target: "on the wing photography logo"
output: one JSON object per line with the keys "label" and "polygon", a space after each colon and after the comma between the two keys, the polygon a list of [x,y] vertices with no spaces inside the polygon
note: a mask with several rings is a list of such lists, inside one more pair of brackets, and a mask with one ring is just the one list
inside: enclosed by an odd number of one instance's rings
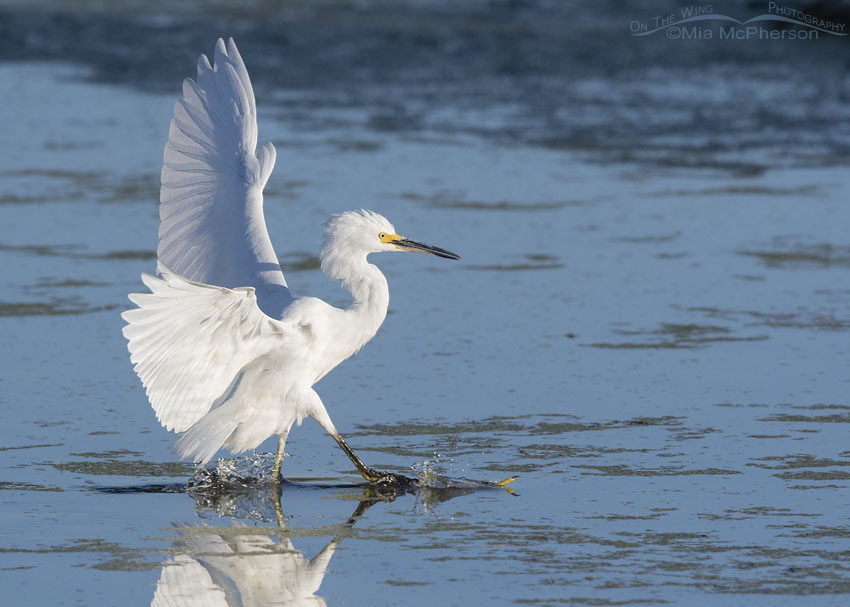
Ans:
{"label": "on the wing photography logo", "polygon": [[687,6],[672,14],[655,16],[641,20],[632,20],[628,25],[633,36],[663,35],[672,40],[816,40],[832,36],[847,36],[845,23],[828,20],[807,12],[775,2],[767,2],[767,12],[750,18],[741,20],[731,16],[717,13],[711,4]]}

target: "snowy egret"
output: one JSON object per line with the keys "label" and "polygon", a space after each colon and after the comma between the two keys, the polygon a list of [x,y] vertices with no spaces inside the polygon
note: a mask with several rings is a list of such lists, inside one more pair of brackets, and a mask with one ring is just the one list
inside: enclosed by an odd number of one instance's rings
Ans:
{"label": "snowy egret", "polygon": [[387,313],[389,294],[386,277],[366,259],[370,253],[411,250],[457,261],[455,253],[400,236],[388,219],[368,210],[341,213],[328,222],[320,258],[322,270],[352,293],[353,304],[340,310],[315,297],[292,298],[265,226],[262,192],[275,162],[275,149],[270,142],[258,147],[255,98],[246,68],[233,41],[217,40],[213,65],[201,54],[197,68],[197,82],[185,79],[182,98],[176,102],[161,173],[160,218],[157,270],[159,277],[143,274],[141,279],[151,292],[128,295],[137,308],[122,313],[131,360],[159,420],[165,428],[181,434],[174,451],[205,465],[222,446],[235,453],[255,448],[275,433],[279,438],[272,480],[278,480],[286,439],[293,424],[311,416],[333,437],[368,482],[398,482],[409,479],[368,468],[338,433],[313,385],[332,369],[361,349],[376,333]]}

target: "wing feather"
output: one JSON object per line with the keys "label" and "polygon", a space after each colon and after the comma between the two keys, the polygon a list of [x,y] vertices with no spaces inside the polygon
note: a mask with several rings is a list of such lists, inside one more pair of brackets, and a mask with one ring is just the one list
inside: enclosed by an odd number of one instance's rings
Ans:
{"label": "wing feather", "polygon": [[151,292],[130,294],[130,300],[138,306],[121,314],[127,324],[122,331],[128,342],[134,369],[142,381],[158,419],[167,429],[183,432],[209,412],[212,407],[228,394],[243,367],[279,344],[285,335],[282,324],[264,314],[258,307],[254,289],[250,287],[231,289],[197,283],[184,279],[160,264],[157,269],[163,278],[142,274],[142,280]]}
{"label": "wing feather", "polygon": [[279,318],[292,299],[265,226],[262,191],[274,166],[276,154],[271,142],[257,147],[256,103],[247,70],[232,39],[226,45],[220,38],[216,43],[213,66],[203,54],[198,61],[197,82],[187,79],[183,86],[183,98],[176,102],[163,159],[158,257],[163,264],[189,281],[229,288],[254,287],[259,308],[272,318]]}

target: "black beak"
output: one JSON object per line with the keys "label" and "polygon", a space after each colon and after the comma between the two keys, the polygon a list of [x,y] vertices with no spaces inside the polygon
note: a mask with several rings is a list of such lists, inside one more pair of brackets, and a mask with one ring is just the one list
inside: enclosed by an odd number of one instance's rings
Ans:
{"label": "black beak", "polygon": [[452,260],[457,260],[462,259],[458,255],[444,249],[427,244],[414,241],[406,238],[394,240],[390,242],[400,248],[425,253]]}

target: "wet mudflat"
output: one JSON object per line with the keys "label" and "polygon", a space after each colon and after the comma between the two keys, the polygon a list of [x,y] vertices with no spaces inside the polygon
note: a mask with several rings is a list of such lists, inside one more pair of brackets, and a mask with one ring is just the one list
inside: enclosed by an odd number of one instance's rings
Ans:
{"label": "wet mudflat", "polygon": [[[518,21],[498,11],[458,16],[389,8],[348,13],[343,7],[282,18],[285,45],[259,15],[236,20],[88,13],[4,11],[0,91],[5,145],[0,148],[0,406],[0,578],[12,603],[34,605],[194,604],[295,605],[414,605],[843,604],[850,592],[848,337],[850,330],[847,80],[831,63],[830,45],[716,47],[658,40],[635,49],[620,70],[614,48],[631,48],[620,9],[602,5],[592,20],[526,10]],[[375,341],[316,385],[337,426],[370,465],[421,479],[418,490],[391,492],[364,487],[332,440],[310,421],[291,433],[280,491],[268,486],[270,440],[256,455],[216,464],[223,483],[215,488],[170,452],[174,437],[159,427],[128,361],[119,315],[155,260],[159,166],[173,102],[198,53],[207,51],[231,25],[258,91],[261,139],[274,141],[279,155],[264,203],[270,232],[292,290],[344,305],[347,296],[317,270],[322,224],[332,212],[364,207],[386,214],[400,232],[459,252],[462,262],[439,264],[423,256],[378,256],[391,288],[390,315]],[[512,490],[445,486],[443,478],[497,481],[517,474]],[[59,43],[84,22],[90,35],[62,61]],[[8,40],[26,29],[51,33],[14,48]],[[704,65],[700,75],[670,58],[671,48]],[[587,67],[581,40],[602,53]],[[295,52],[325,71],[284,61]],[[493,54],[506,43],[519,54]]]}

